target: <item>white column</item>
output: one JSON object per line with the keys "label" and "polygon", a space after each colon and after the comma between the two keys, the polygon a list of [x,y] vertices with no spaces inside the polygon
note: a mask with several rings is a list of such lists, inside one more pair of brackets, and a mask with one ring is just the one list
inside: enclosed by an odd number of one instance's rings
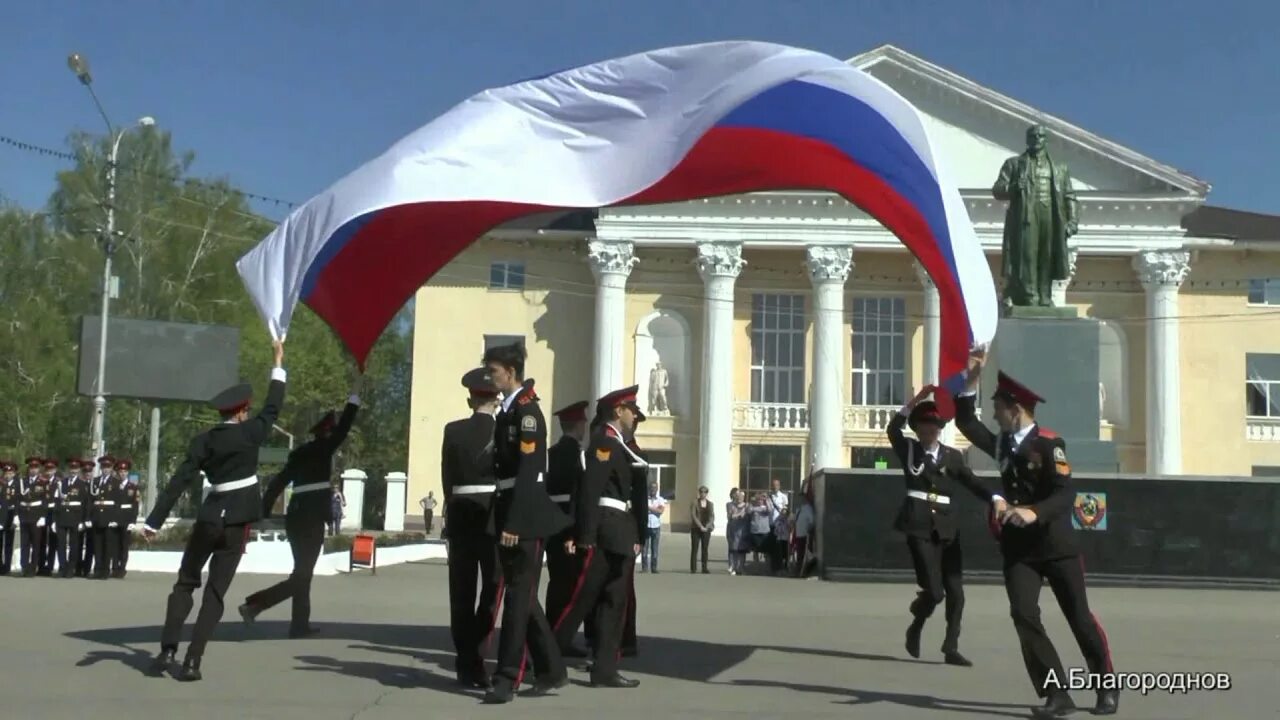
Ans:
{"label": "white column", "polygon": [[847,375],[843,367],[844,347],[844,287],[853,264],[851,246],[815,246],[806,247],[806,265],[813,288],[814,326],[812,353],[813,372],[809,402],[809,448],[811,472],[823,468],[849,467],[850,461],[843,451],[843,415],[845,379]]}
{"label": "white column", "polygon": [[1134,257],[1133,266],[1146,292],[1147,338],[1146,366],[1147,372],[1146,423],[1146,444],[1147,470],[1149,474],[1168,475],[1181,473],[1180,362],[1178,295],[1180,286],[1190,272],[1190,255],[1184,251],[1145,251]]}
{"label": "white column", "polygon": [[[913,263],[918,278],[923,286],[924,294],[923,312],[924,322],[922,385],[938,384],[939,380],[940,350],[941,342],[940,299],[938,288],[918,261]],[[949,423],[944,429],[940,439],[943,444],[954,445],[955,428],[953,423]]]}
{"label": "white column", "polygon": [[407,475],[403,472],[389,472],[385,478],[384,531],[403,532],[405,525],[405,518],[407,506]]}
{"label": "white column", "polygon": [[342,486],[342,491],[346,504],[343,510],[344,515],[340,524],[340,529],[346,531],[358,531],[362,530],[364,496],[365,483],[368,477],[366,472],[356,469],[348,469],[341,474]]}
{"label": "white column", "polygon": [[1076,248],[1068,248],[1069,275],[1067,279],[1052,282],[1052,302],[1055,307],[1067,307],[1066,293],[1076,274],[1076,269],[1078,256],[1078,252]]}
{"label": "white column", "polygon": [[[699,482],[709,488],[709,497],[722,508],[727,501],[729,489],[735,485],[738,474],[729,462],[732,439],[732,416],[734,363],[733,356],[734,288],[736,279],[746,264],[742,257],[742,244],[729,242],[698,243],[695,265],[704,283],[703,339],[702,352],[702,390],[700,403]],[[717,520],[715,534],[723,535],[728,522]]]}
{"label": "white column", "polygon": [[623,386],[625,315],[626,311],[625,284],[636,261],[633,243],[592,240],[589,244],[588,261],[597,283],[594,325],[594,365],[592,379],[592,401]]}

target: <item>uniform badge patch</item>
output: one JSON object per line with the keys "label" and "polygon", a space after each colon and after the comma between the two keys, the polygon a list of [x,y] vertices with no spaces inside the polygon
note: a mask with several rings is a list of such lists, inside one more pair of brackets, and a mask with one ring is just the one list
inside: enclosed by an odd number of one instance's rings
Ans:
{"label": "uniform badge patch", "polygon": [[1064,449],[1060,447],[1055,447],[1054,452],[1054,461],[1062,463],[1066,462],[1066,457]]}
{"label": "uniform badge patch", "polygon": [[520,449],[521,453],[526,454],[533,454],[536,449],[536,443],[529,441],[522,441],[520,444]]}
{"label": "uniform badge patch", "polygon": [[606,462],[610,459],[611,455],[611,449],[601,447],[596,450],[596,459],[601,462]]}
{"label": "uniform badge patch", "polygon": [[535,417],[531,415],[522,418],[521,423],[521,431],[532,432],[537,431],[537,421]]}

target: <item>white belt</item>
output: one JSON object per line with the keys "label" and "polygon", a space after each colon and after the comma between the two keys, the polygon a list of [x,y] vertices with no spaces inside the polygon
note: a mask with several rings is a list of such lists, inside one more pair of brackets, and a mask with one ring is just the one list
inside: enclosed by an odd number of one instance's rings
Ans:
{"label": "white belt", "polygon": [[82,504],[81,501],[64,501],[62,506],[79,506]]}
{"label": "white belt", "polygon": [[122,509],[132,509],[134,505],[130,504],[126,504],[128,505],[120,505],[119,507]]}
{"label": "white belt", "polygon": [[452,489],[452,495],[459,495],[482,494],[494,492],[497,486],[492,484],[483,484],[479,485],[465,485],[456,487]]}
{"label": "white belt", "polygon": [[559,494],[549,496],[550,500],[557,503],[563,503],[570,502],[572,498],[571,494]]}
{"label": "white belt", "polygon": [[295,494],[324,490],[329,488],[330,484],[326,482],[319,482],[298,486],[294,486],[292,492]]}
{"label": "white belt", "polygon": [[[496,487],[500,490],[509,490],[514,488],[517,479],[513,477],[498,480]],[[535,482],[542,483],[544,480],[543,473],[539,473]]]}
{"label": "white belt", "polygon": [[116,505],[115,501],[107,500],[99,500],[94,504],[101,505]]}
{"label": "white belt", "polygon": [[245,479],[211,485],[210,493],[222,493],[250,487],[258,484],[258,479],[256,475]]}
{"label": "white belt", "polygon": [[629,510],[629,503],[612,498],[605,497],[601,497],[598,502],[599,507],[603,507],[610,508],[624,512]]}
{"label": "white belt", "polygon": [[949,504],[951,500],[949,496],[915,490],[908,490],[907,496],[915,499],[942,504]]}

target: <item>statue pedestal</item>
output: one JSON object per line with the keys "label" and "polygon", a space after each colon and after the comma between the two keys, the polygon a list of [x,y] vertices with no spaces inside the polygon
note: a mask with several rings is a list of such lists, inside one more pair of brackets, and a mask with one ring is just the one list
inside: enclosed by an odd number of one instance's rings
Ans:
{"label": "statue pedestal", "polygon": [[1073,306],[1035,307],[1010,306],[1005,308],[1004,317],[1011,319],[1024,319],[1028,320],[1043,319],[1049,319],[1058,320],[1079,318],[1078,308]]}
{"label": "statue pedestal", "polygon": [[[990,397],[997,386],[997,372],[1002,370],[1046,400],[1036,408],[1036,422],[1060,435],[1067,442],[1067,453],[1073,472],[1117,473],[1118,464],[1114,442],[1100,440],[1101,414],[1099,403],[1100,322],[1075,316],[1075,308],[1014,308],[1020,311],[1072,311],[1067,319],[1012,317],[1001,319],[981,381],[979,403],[988,425],[994,427]],[[981,453],[969,453],[974,469],[995,470],[994,462]]]}

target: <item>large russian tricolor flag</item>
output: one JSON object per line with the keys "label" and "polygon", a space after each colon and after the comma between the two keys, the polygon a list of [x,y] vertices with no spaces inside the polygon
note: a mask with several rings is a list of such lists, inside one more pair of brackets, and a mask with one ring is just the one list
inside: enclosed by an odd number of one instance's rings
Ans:
{"label": "large russian tricolor flag", "polygon": [[998,308],[992,276],[958,192],[915,107],[878,80],[828,55],[769,43],[721,42],[656,50],[568,70],[479,93],[403,139],[290,214],[266,239],[238,261],[238,270],[274,337],[284,337],[297,301],[305,302],[334,329],[361,365],[377,338],[415,291],[472,242],[492,228],[521,215],[550,210],[668,202],[752,191],[805,189],[834,191],[862,208],[902,240],[934,279],[942,300],[941,379],[952,380],[964,370],[970,348],[994,337]]}

